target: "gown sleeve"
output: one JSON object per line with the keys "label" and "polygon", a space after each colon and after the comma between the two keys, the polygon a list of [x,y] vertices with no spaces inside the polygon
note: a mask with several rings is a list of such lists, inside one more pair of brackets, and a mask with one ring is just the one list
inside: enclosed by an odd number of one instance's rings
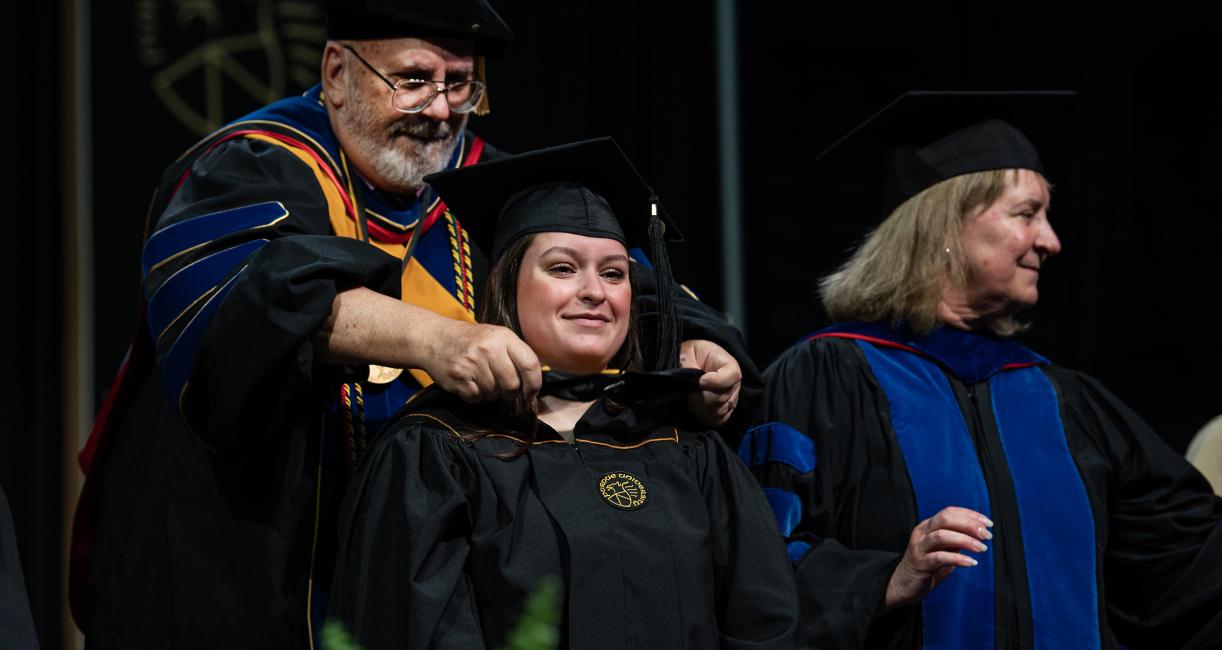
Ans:
{"label": "gown sleeve", "polygon": [[795,647],[799,611],[793,574],[786,557],[783,543],[767,502],[749,471],[717,435],[710,432],[705,439],[702,477],[704,494],[711,521],[715,595],[718,614],[720,644],[722,648],[772,648],[789,650]]}
{"label": "gown sleeve", "polygon": [[399,261],[365,242],[331,235],[330,214],[341,203],[332,184],[286,148],[258,140],[236,139],[223,142],[195,160],[150,232],[141,257],[147,321],[170,402],[178,408],[189,426],[214,448],[250,448],[250,441],[237,439],[235,431],[279,431],[287,418],[295,418],[311,388],[319,384],[319,373],[342,370],[315,363],[312,335],[329,314],[336,293],[360,285],[388,295],[399,295]]}
{"label": "gown sleeve", "polygon": [[1138,416],[1095,379],[1075,372],[1055,368],[1053,376],[1064,395],[1066,430],[1082,432],[1080,463],[1083,473],[1106,472],[1106,480],[1093,482],[1105,486],[1107,494],[1094,494],[1095,508],[1105,508],[1107,537],[1102,563],[1107,609],[1111,625],[1121,643],[1131,648],[1216,648],[1222,636],[1222,499],[1213,494],[1206,480],[1178,453],[1173,450]]}
{"label": "gown sleeve", "polygon": [[[786,542],[786,550],[796,573],[801,615],[799,639],[820,648],[860,648],[867,644],[880,609],[888,581],[900,558],[899,552],[851,548],[838,539],[837,521],[841,511],[852,510],[856,478],[853,468],[871,462],[865,441],[884,435],[885,424],[878,400],[879,387],[870,380],[852,344],[840,341],[812,341],[791,348],[765,371],[765,390],[755,426],[747,431],[738,452],[760,483]],[[909,607],[880,618],[881,627],[906,626]]]}
{"label": "gown sleeve", "polygon": [[471,498],[482,477],[475,451],[453,433],[411,415],[383,433],[350,486],[340,512],[338,557],[329,606],[329,617],[341,623],[365,650],[412,648],[485,648],[474,597],[465,569],[470,551],[468,539],[472,526]]}

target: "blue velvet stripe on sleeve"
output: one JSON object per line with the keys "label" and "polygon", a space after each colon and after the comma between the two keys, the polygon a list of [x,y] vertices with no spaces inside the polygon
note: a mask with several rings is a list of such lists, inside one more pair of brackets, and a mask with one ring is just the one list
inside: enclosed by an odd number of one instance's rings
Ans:
{"label": "blue velvet stripe on sleeve", "polygon": [[800,497],[792,492],[781,489],[765,487],[763,490],[777,520],[780,531],[784,537],[788,537],[800,522],[802,514],[802,505]]}
{"label": "blue velvet stripe on sleeve", "polygon": [[184,389],[189,379],[194,359],[194,352],[207,325],[226,295],[232,288],[245,267],[243,267],[223,286],[209,296],[203,306],[194,316],[178,337],[166,357],[163,368],[163,380],[168,391],[171,403],[180,406],[180,400]]}
{"label": "blue velvet stripe on sleeve", "polygon": [[792,541],[787,544],[786,548],[788,557],[790,558],[791,562],[796,563],[802,559],[812,547],[809,543],[801,541]]}
{"label": "blue velvet stripe on sleeve", "polygon": [[214,289],[237,267],[252,254],[269,242],[264,239],[248,242],[214,253],[180,269],[158,288],[149,300],[147,310],[149,329],[155,345],[168,328],[203,297]]}
{"label": "blue velvet stripe on sleeve", "polygon": [[755,467],[771,462],[784,463],[803,475],[814,470],[817,463],[814,442],[806,435],[785,423],[777,422],[770,422],[749,429],[739,446],[738,453],[741,459],[750,467]]}
{"label": "blue velvet stripe on sleeve", "polygon": [[245,206],[199,216],[158,229],[147,241],[142,252],[142,268],[146,278],[153,269],[174,257],[224,236],[246,230],[266,227],[276,223],[287,216],[288,212],[282,203],[273,201]]}

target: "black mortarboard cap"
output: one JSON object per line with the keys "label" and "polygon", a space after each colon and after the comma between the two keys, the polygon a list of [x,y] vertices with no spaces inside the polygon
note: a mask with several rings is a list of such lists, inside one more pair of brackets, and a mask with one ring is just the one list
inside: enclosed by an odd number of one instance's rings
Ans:
{"label": "black mortarboard cap", "polygon": [[615,239],[628,246],[650,250],[649,223],[655,209],[665,227],[666,239],[681,242],[679,231],[659,204],[652,190],[612,138],[599,138],[534,151],[482,164],[428,175],[425,179],[469,232],[472,239],[495,263],[511,243],[525,234],[554,231]]}
{"label": "black mortarboard cap", "polygon": [[425,38],[449,38],[474,42],[475,54],[499,59],[503,57],[514,37],[508,25],[485,0],[329,0],[325,3],[327,38],[333,40],[356,40],[412,37]]}
{"label": "black mortarboard cap", "polygon": [[881,181],[882,215],[886,216],[907,199],[944,180],[968,173],[998,169],[1029,169],[1048,175],[1039,152],[1057,149],[1056,127],[1059,115],[1074,96],[1073,91],[910,91],[896,98],[818,155],[817,162],[822,167],[852,164],[860,172]]}
{"label": "black mortarboard cap", "polygon": [[658,203],[657,197],[613,139],[603,137],[529,152],[482,164],[432,174],[424,178],[462,224],[478,247],[487,252],[494,265],[513,242],[531,233],[558,232],[613,239],[630,248],[639,246],[650,253],[657,277],[659,310],[657,370],[674,366],[677,358],[678,326],[674,303],[674,290],[664,240],[683,241],[678,229]]}

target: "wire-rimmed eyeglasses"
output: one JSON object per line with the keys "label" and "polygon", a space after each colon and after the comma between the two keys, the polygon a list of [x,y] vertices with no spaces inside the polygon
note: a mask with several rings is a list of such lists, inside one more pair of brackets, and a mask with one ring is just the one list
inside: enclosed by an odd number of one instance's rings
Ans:
{"label": "wire-rimmed eyeglasses", "polygon": [[412,114],[424,111],[439,94],[444,94],[451,111],[459,114],[471,112],[478,104],[485,90],[485,84],[481,81],[472,79],[452,82],[411,79],[393,81],[368,62],[351,45],[343,45],[349,51],[392,90],[391,105],[396,111]]}

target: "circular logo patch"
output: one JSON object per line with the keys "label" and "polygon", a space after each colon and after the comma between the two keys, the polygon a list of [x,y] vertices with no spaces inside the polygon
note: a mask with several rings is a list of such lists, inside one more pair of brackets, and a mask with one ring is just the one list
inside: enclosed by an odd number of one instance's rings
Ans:
{"label": "circular logo patch", "polygon": [[633,475],[621,472],[611,472],[602,477],[599,482],[599,492],[608,503],[614,507],[624,510],[635,510],[645,505],[647,498],[647,490],[643,483]]}

